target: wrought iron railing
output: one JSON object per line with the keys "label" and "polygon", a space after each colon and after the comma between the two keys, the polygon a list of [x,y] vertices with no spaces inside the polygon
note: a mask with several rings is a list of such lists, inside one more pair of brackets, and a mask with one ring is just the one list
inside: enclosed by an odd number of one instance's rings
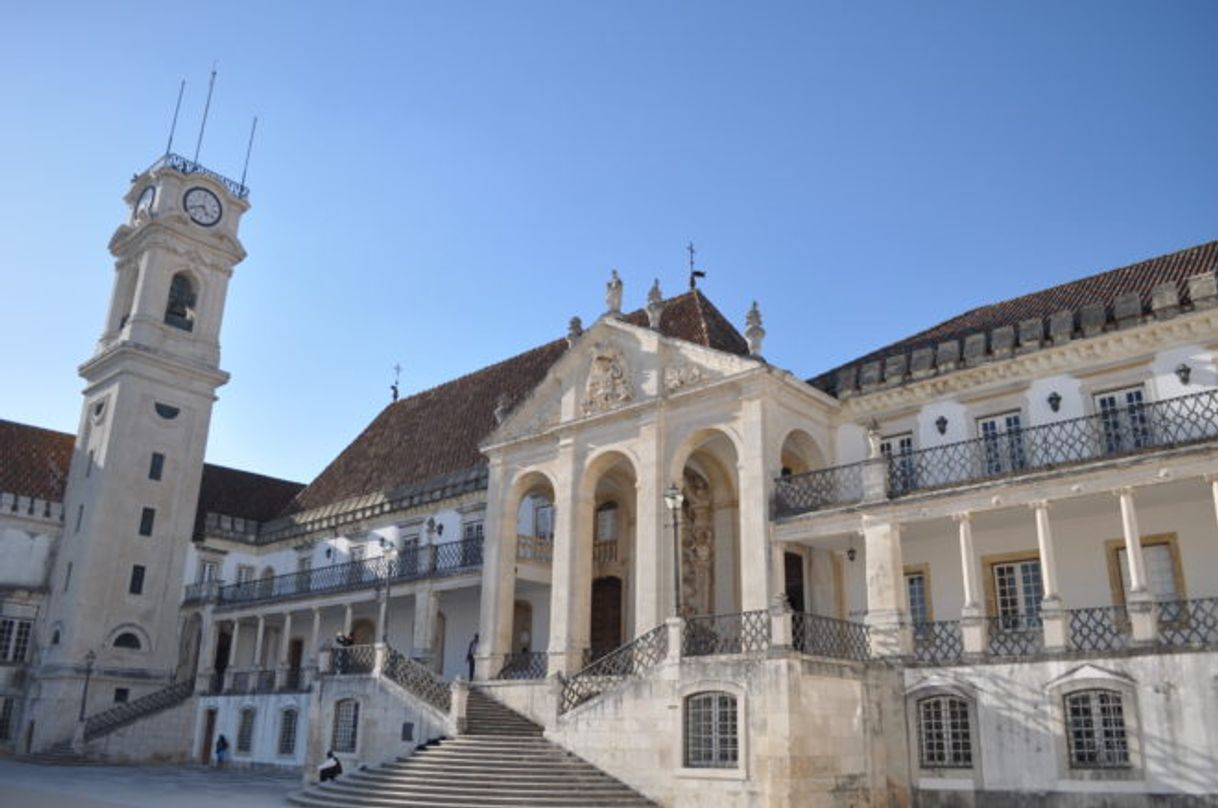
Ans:
{"label": "wrought iron railing", "polygon": [[[1218,438],[1218,389],[1154,402],[1130,405],[1104,412],[888,456],[887,461],[888,497],[895,498],[914,492],[977,482],[1028,472],[1137,453],[1151,449],[1185,445]],[[775,479],[775,515],[782,517],[861,501],[863,462],[848,465]]]}
{"label": "wrought iron railing", "polygon": [[120,704],[89,717],[85,722],[84,737],[87,741],[103,736],[144,717],[178,705],[190,698],[194,691],[194,679],[190,678],[173,684],[124,704]]}
{"label": "wrought iron railing", "polygon": [[386,655],[383,666],[382,675],[442,712],[447,713],[451,707],[451,694],[450,685],[429,669],[390,647],[386,649]]}
{"label": "wrought iron railing", "polygon": [[407,549],[393,556],[384,556],[220,586],[217,598],[219,606],[226,607],[326,593],[382,586],[386,581],[397,582],[455,575],[481,568],[483,557],[483,539],[471,539]]}
{"label": "wrought iron railing", "polygon": [[196,162],[174,153],[167,153],[148,168],[149,171],[162,167],[168,167],[184,174],[198,174],[206,176],[221,183],[229,193],[239,199],[244,199],[248,197],[249,191],[247,187],[220,174],[204,167]]}
{"label": "wrought iron railing", "polygon": [[308,670],[301,668],[283,668],[280,672],[280,676],[278,690],[285,692],[303,692],[309,690],[309,679]]}
{"label": "wrought iron railing", "polygon": [[1121,650],[1128,647],[1130,643],[1130,627],[1126,610],[1122,607],[1110,606],[1108,607],[1087,607],[1068,610],[1069,630],[1068,636],[1069,648],[1076,651],[1087,652],[1097,652]]}
{"label": "wrought iron railing", "polygon": [[569,677],[562,677],[562,692],[560,700],[560,713],[564,713],[659,664],[668,653],[667,626],[661,625],[641,635],[631,642],[604,656]]}
{"label": "wrought iron railing", "polygon": [[1218,645],[1218,597],[1188,600],[1168,601],[1158,603],[1159,644],[1168,647],[1211,646]]}
{"label": "wrought iron railing", "polygon": [[951,664],[960,660],[963,654],[963,637],[959,620],[921,622],[913,624],[913,644],[914,658],[920,662],[936,664]]}
{"label": "wrought iron railing", "polygon": [[186,585],[182,604],[186,605],[210,602],[218,599],[219,591],[223,584],[221,580],[209,580]]}
{"label": "wrought iron railing", "polygon": [[345,646],[337,645],[332,648],[330,659],[330,666],[327,672],[340,675],[349,674],[367,674],[372,672],[375,666],[376,646],[371,644]]}
{"label": "wrought iron railing", "polygon": [[856,503],[862,500],[864,495],[863,480],[863,462],[817,470],[779,478],[775,481],[774,510],[776,515],[781,516],[800,513]]}
{"label": "wrought iron railing", "polygon": [[276,687],[276,671],[272,669],[268,670],[256,670],[254,677],[254,693],[270,693],[275,691]]}
{"label": "wrought iron railing", "polygon": [[496,678],[503,680],[524,680],[543,679],[547,676],[548,656],[547,652],[523,652],[508,655]]}
{"label": "wrought iron railing", "polygon": [[863,661],[871,658],[869,630],[865,624],[814,614],[797,612],[792,615],[792,639],[795,650],[809,655]]}
{"label": "wrought iron railing", "polygon": [[760,652],[769,649],[771,640],[771,619],[767,609],[730,614],[697,616],[688,618],[685,622],[682,638],[682,656],[698,656]]}
{"label": "wrought iron railing", "polygon": [[553,538],[549,536],[541,536],[519,535],[517,539],[517,560],[532,561],[548,564],[552,563],[553,549]]}
{"label": "wrought iron railing", "polygon": [[1043,648],[1043,625],[1039,613],[1031,614],[1011,614],[987,618],[987,645],[989,654],[996,656],[1027,656],[1039,653]]}
{"label": "wrought iron railing", "polygon": [[229,672],[229,682],[225,690],[226,693],[235,694],[245,694],[251,692],[253,681],[254,670],[233,670]]}

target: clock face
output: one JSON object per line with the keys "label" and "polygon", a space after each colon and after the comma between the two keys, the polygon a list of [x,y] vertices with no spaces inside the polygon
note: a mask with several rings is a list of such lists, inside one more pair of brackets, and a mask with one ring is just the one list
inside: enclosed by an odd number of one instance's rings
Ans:
{"label": "clock face", "polygon": [[222,213],[221,203],[213,192],[203,187],[195,187],[186,191],[183,198],[183,207],[194,222],[202,226],[212,226],[220,220]]}
{"label": "clock face", "polygon": [[146,213],[150,212],[152,206],[155,198],[156,188],[150,185],[143,189],[135,204],[134,209],[134,214]]}

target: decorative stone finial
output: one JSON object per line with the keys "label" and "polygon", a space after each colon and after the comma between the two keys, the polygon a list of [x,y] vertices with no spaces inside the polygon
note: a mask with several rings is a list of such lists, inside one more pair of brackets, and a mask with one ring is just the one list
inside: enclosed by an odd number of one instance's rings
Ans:
{"label": "decorative stone finial", "polygon": [[510,410],[508,394],[502,393],[497,398],[493,414],[497,425],[502,424],[506,418]]}
{"label": "decorative stone finial", "polygon": [[660,327],[661,316],[664,308],[663,296],[659,284],[658,279],[655,279],[652,286],[648,292],[646,310],[650,328],[658,331]]}
{"label": "decorative stone finial", "polygon": [[615,269],[611,271],[611,279],[606,285],[606,291],[605,298],[607,309],[607,313],[614,316],[620,316],[623,290],[623,284]]}
{"label": "decorative stone finial", "polygon": [[762,318],[758,304],[754,301],[746,316],[746,327],[744,335],[748,343],[750,356],[757,357],[761,356],[762,343],[766,333],[762,325]]}
{"label": "decorative stone finial", "polygon": [[577,316],[573,316],[569,321],[568,329],[566,339],[569,347],[573,347],[578,338],[582,335],[583,331],[581,318]]}

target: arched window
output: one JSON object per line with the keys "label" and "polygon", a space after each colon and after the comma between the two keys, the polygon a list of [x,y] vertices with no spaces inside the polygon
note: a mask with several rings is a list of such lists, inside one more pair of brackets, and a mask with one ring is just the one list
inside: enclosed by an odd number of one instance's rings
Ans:
{"label": "arched window", "polygon": [[194,285],[188,276],[183,273],[173,275],[170,288],[164,320],[166,324],[185,331],[192,331],[195,318],[195,310],[197,294]]}
{"label": "arched window", "polygon": [[140,639],[134,632],[123,632],[116,637],[113,642],[113,647],[135,650],[141,650],[142,646]]}
{"label": "arched window", "polygon": [[247,754],[251,752],[256,712],[255,708],[251,707],[246,707],[241,710],[236,747],[236,752]]}
{"label": "arched window", "polygon": [[738,767],[739,747],[737,700],[734,695],[719,690],[692,694],[684,700],[684,766],[691,768],[734,768]]}
{"label": "arched window", "polygon": [[342,699],[335,704],[331,748],[337,752],[353,753],[356,751],[359,711],[359,703],[354,699]]}
{"label": "arched window", "polygon": [[957,696],[937,695],[918,700],[918,732],[921,766],[925,769],[948,768],[972,768],[971,728],[968,702]]}
{"label": "arched window", "polygon": [[1127,768],[1131,766],[1122,697],[1117,690],[1095,688],[1071,692],[1064,696],[1065,717],[1070,767],[1077,769],[1108,769]]}
{"label": "arched window", "polygon": [[614,501],[608,501],[597,507],[596,511],[595,540],[599,542],[609,542],[617,540],[618,504]]}
{"label": "arched window", "polygon": [[293,755],[295,751],[298,713],[295,708],[290,708],[282,710],[278,745],[278,754],[283,755]]}

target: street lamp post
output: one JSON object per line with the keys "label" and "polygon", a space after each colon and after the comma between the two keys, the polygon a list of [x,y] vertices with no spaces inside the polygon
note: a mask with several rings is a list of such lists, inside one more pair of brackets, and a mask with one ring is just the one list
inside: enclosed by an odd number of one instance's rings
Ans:
{"label": "street lamp post", "polygon": [[674,556],[673,563],[673,600],[672,617],[680,617],[680,550],[679,529],[680,515],[684,497],[680,489],[672,482],[664,497],[666,505],[670,512],[672,519]]}
{"label": "street lamp post", "polygon": [[90,650],[85,657],[85,679],[83,687],[78,719],[80,721],[84,721],[89,684],[94,665],[96,658],[94,651]]}
{"label": "street lamp post", "polygon": [[388,542],[382,537],[381,542],[385,559],[384,565],[385,571],[380,606],[381,642],[388,644],[388,613],[390,594],[390,588],[395,572],[398,553],[396,542]]}

